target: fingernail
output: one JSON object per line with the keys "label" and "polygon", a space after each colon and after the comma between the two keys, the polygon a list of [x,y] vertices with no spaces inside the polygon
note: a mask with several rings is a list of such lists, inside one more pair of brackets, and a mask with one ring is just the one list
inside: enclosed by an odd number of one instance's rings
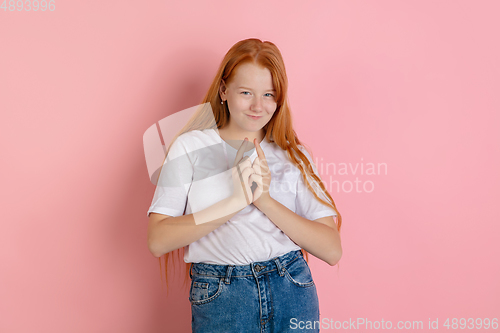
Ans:
{"label": "fingernail", "polygon": [[248,139],[249,138],[245,137],[245,141],[248,141]]}

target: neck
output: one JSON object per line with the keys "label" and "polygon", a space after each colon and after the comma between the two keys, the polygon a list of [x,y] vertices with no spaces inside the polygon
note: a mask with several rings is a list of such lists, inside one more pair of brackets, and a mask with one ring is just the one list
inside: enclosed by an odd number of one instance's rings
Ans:
{"label": "neck", "polygon": [[259,143],[263,140],[264,136],[264,131],[262,128],[260,131],[254,132],[249,132],[235,131],[230,129],[229,126],[227,126],[218,130],[221,137],[222,138],[226,141],[231,140],[244,140],[246,136],[251,143],[256,138]]}

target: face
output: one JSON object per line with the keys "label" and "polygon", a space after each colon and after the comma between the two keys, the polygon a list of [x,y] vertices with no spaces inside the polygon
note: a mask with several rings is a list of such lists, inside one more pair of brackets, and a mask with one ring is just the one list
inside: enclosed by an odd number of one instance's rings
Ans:
{"label": "face", "polygon": [[[227,100],[230,116],[228,130],[234,133],[242,133],[259,132],[269,121],[272,117],[277,107],[276,98],[276,92],[273,86],[271,72],[267,69],[251,63],[246,63],[238,67],[233,75],[232,80],[227,84],[222,80],[220,92],[222,100]],[[250,116],[256,116],[255,118]]]}

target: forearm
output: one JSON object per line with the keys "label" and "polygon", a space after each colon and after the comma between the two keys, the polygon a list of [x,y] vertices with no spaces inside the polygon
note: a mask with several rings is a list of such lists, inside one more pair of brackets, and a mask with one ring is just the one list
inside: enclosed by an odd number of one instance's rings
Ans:
{"label": "forearm", "polygon": [[190,244],[205,236],[220,226],[225,223],[245,207],[236,203],[230,196],[201,211],[191,214],[174,217],[165,218],[154,225],[148,232],[148,238],[149,248],[156,258],[164,254],[175,250]]}
{"label": "forearm", "polygon": [[331,265],[335,265],[342,253],[340,236],[337,230],[330,227],[322,223],[309,220],[295,213],[274,199],[270,198],[266,203],[259,206],[259,209],[279,228],[294,242],[303,249]]}

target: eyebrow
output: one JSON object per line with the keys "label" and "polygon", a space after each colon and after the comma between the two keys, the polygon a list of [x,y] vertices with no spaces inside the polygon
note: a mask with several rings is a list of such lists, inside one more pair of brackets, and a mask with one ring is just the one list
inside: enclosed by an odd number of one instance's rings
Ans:
{"label": "eyebrow", "polygon": [[[237,88],[239,89],[243,89],[252,90],[252,89],[245,87],[240,86],[240,87]],[[276,92],[276,90],[274,89],[269,89],[265,91],[272,91]]]}

